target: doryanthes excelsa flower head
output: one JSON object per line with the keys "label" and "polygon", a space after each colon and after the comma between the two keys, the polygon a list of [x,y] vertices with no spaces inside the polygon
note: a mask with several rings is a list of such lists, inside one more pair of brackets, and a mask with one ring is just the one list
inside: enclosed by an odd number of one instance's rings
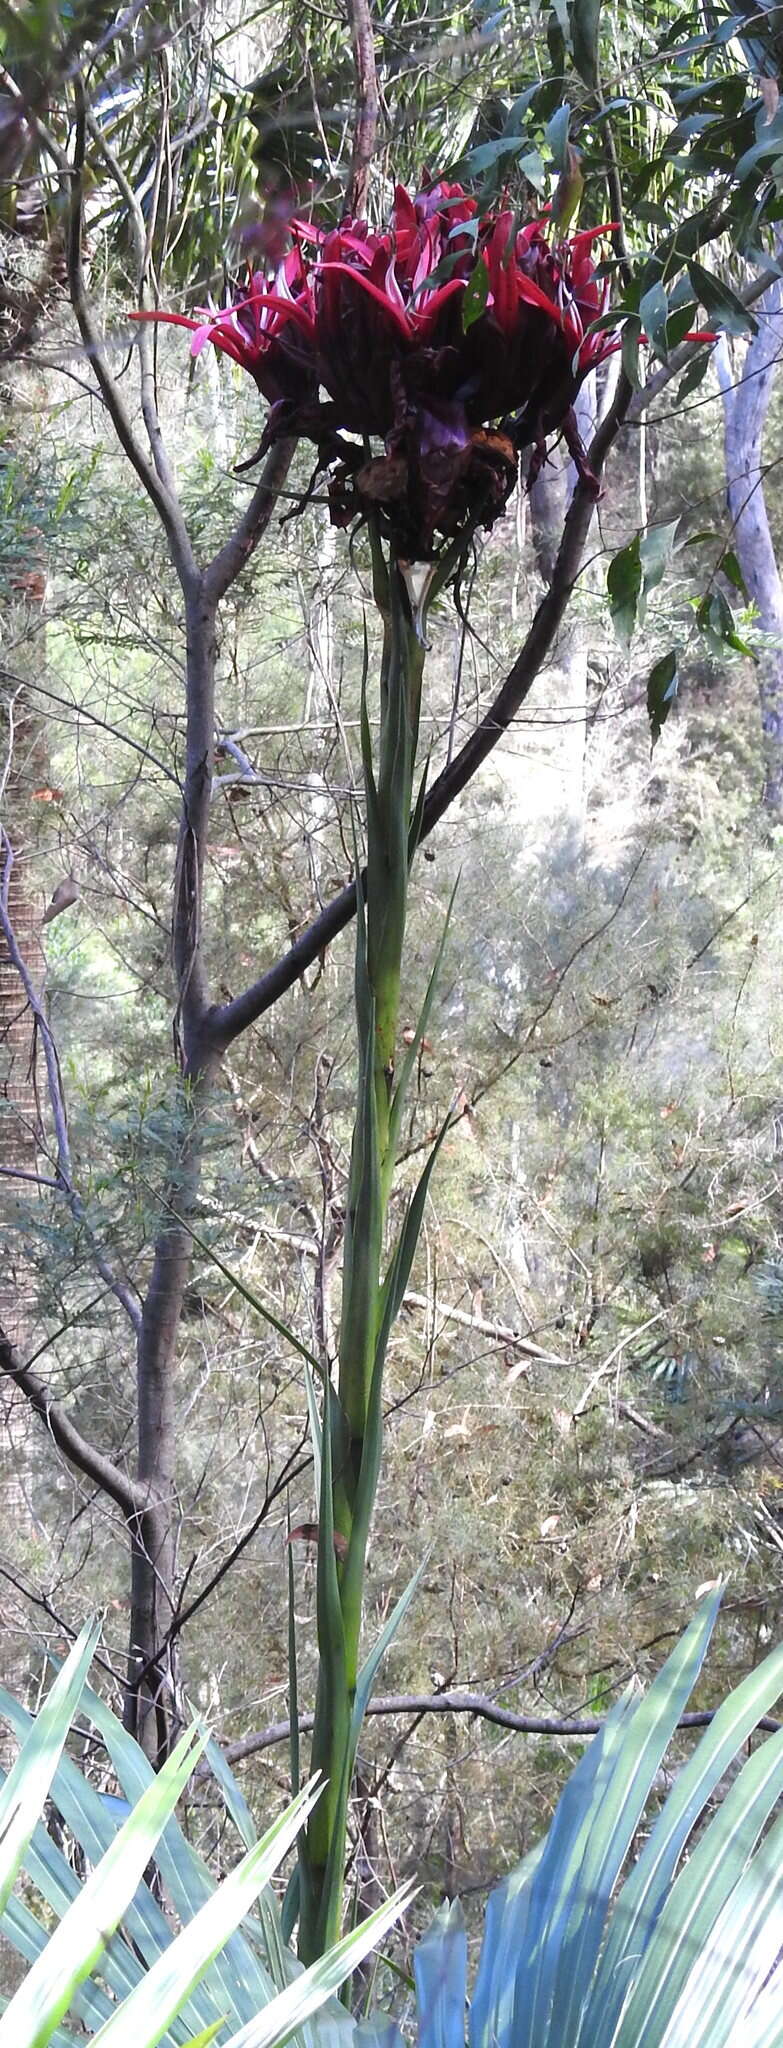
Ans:
{"label": "doryanthes excelsa flower head", "polygon": [[583,379],[617,344],[605,327],[594,325],[606,313],[608,285],[596,275],[592,251],[602,229],[588,229],[558,242],[539,221],[520,226],[510,208],[480,216],[477,202],[457,184],[431,180],[415,199],[398,185],[390,228],[381,234],[363,220],[345,219],[333,230],[295,219],[291,224],[292,245],[272,273],[252,272],[226,309],[187,315],[164,312],[149,316],[192,328],[194,355],[209,342],[248,370],[270,407],[260,454],[282,435],[305,435],[318,445],[320,469],[328,470],[332,518],[342,525],[372,508],[401,556],[417,561],[433,555],[437,541],[495,521],[516,479],[519,454],[532,446],[532,467],[540,467],[547,435],[562,431],[582,475],[591,481],[572,408]]}

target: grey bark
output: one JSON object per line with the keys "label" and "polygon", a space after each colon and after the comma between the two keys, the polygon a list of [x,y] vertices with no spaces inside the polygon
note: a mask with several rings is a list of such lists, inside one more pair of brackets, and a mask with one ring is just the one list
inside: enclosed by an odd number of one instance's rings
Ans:
{"label": "grey bark", "polygon": [[783,344],[783,280],[777,278],[758,302],[759,329],[747,348],[739,380],[733,375],[728,345],[722,336],[715,355],[723,402],[727,501],[732,524],[732,541],[748,592],[755,605],[765,640],[758,657],[758,684],[764,767],[763,803],[774,815],[783,812],[783,585],[770,529],[764,491],[763,438],[778,362]]}

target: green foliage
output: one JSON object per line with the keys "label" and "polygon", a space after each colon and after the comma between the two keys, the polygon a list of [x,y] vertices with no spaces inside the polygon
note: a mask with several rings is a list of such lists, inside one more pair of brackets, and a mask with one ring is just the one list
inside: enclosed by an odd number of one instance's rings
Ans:
{"label": "green foliage", "polygon": [[[404,1891],[305,1973],[283,1944],[270,1880],[299,1834],[320,1793],[313,1779],[260,1839],[252,1838],[242,1859],[218,1887],[174,1817],[174,1808],[208,1740],[195,1726],[185,1733],[156,1778],[142,1751],[84,1681],[98,1634],[94,1624],[83,1631],[34,1722],[6,1693],[0,1693],[0,1711],[23,1740],[19,1755],[0,1792],[0,1927],[31,1967],[0,2018],[0,2041],[8,2048],[62,2048],[87,2034],[107,2048],[141,2048],[214,2040],[228,2048],[277,2048],[294,2033],[309,2048],[322,2037],[307,2024],[399,1915],[406,1896]],[[96,1791],[64,1749],[75,1712],[93,1722],[105,1744],[123,1796],[108,1799]],[[39,1817],[48,1794],[93,1869],[81,1883]],[[8,1897],[21,1863],[55,1923],[53,1930],[19,1897]],[[244,1819],[244,1804],[221,1759],[218,1778],[234,1812]],[[339,2007],[324,2017],[325,2037],[333,2042]],[[71,2012],[77,2030],[60,2029],[60,2021]]]}
{"label": "green foliage", "polygon": [[[466,2029],[467,1945],[459,1904],[443,1907],[415,1953],[419,2048],[481,2048],[610,2048],[677,2048],[693,2040],[702,2048],[725,2048],[737,2039],[774,2048],[783,2040],[783,1967],[780,1960],[780,1819],[772,1820],[783,1782],[783,1731],[779,1730],[740,1764],[750,1736],[783,1687],[783,1651],[776,1651],[724,1701],[656,1816],[630,1871],[625,1863],[661,1763],[700,1670],[717,1611],[718,1595],[707,1600],[641,1700],[629,1689],[612,1709],[568,1781],[546,1836],[491,1897]],[[362,2035],[380,2047],[382,2028],[371,2024]]]}

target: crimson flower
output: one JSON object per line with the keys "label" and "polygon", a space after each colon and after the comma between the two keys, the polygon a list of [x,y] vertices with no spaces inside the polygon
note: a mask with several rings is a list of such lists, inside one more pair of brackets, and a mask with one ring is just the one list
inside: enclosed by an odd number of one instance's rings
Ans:
{"label": "crimson flower", "polygon": [[[440,181],[414,198],[398,186],[390,230],[378,234],[363,220],[346,219],[332,231],[301,221],[291,222],[292,246],[271,277],[257,271],[224,311],[149,315],[192,329],[194,355],[210,342],[246,369],[271,407],[260,452],[282,435],[304,434],[319,446],[319,468],[329,469],[332,517],[343,524],[373,505],[401,555],[420,560],[433,553],[435,533],[448,537],[497,518],[516,479],[518,454],[532,445],[539,466],[547,434],[562,430],[583,475],[589,476],[572,409],[581,382],[618,343],[595,324],[606,311],[608,286],[595,275],[592,252],[599,228],[554,243],[537,221],[519,228],[510,209],[484,215],[460,186]],[[383,441],[384,453],[372,453],[371,442]]]}

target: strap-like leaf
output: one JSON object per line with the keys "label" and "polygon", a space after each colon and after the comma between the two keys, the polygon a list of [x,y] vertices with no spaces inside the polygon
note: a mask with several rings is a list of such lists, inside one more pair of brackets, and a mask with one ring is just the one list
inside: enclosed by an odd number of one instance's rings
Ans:
{"label": "strap-like leaf", "polygon": [[[239,1929],[216,1957],[209,1976],[209,1984],[196,1994],[187,2015],[191,2028],[210,2022],[216,2009],[227,2011],[232,2024],[240,2024],[273,1989],[273,1982]],[[183,1925],[214,1895],[215,1883],[211,1873],[172,1814],[156,1849],[156,1862],[169,1897]],[[100,1697],[85,1687],[82,1702],[101,1737],[126,1797],[134,1804],[155,1777],[147,1757]],[[151,1908],[160,1912],[146,1887],[141,1887],[125,1922],[131,1933],[137,1908],[148,1922]],[[171,1925],[160,1914],[162,1937],[151,1954],[146,1940],[143,1952],[149,1965],[171,1945]]]}
{"label": "strap-like leaf", "polygon": [[444,1903],[416,1948],[413,1956],[419,2018],[419,2048],[464,2048],[467,1987],[467,1937],[459,1900]]}
{"label": "strap-like leaf", "polygon": [[589,2048],[611,2038],[629,1987],[631,1964],[637,1964],[651,1936],[669,1889],[682,1850],[696,1820],[761,1717],[771,1709],[783,1689],[783,1645],[752,1671],[720,1706],[704,1736],[683,1768],[624,1886],[621,1912],[614,1915],[605,1950],[593,1981],[587,2013],[580,2036],[580,2048]]}
{"label": "strap-like leaf", "polygon": [[395,1089],[389,1120],[389,1156],[392,1170],[397,1154],[402,1116],[408,1091],[430,1015],[439,977],[459,883],[459,876],[452,890],[440,939],[411,1044],[406,1050]]}
{"label": "strap-like leaf", "polygon": [[97,2036],[95,2048],[155,2048],[173,2020],[262,1887],[268,1883],[310,1814],[320,1791],[311,1781],[206,1903]]}
{"label": "strap-like leaf", "polygon": [[[644,2048],[648,2041],[662,2037],[691,1972],[701,1977],[702,1959],[709,1949],[715,1922],[747,1862],[772,1809],[779,1798],[783,1781],[783,1730],[760,1746],[730,1787],[710,1826],[705,1830],[679,1874],[647,1944],[640,1964],[631,1965],[633,1990],[626,2005],[616,2038],[616,2048]],[[617,1909],[622,1913],[622,1895]]]}
{"label": "strap-like leaf", "polygon": [[83,1628],[27,1735],[22,1748],[0,1792],[0,1911],[9,1897],[27,1845],[48,1794],[93,1655],[100,1629],[99,1620],[93,1620]]}
{"label": "strap-like leaf", "polygon": [[[605,1785],[595,1795],[590,1827],[580,1864],[562,1907],[562,1915],[552,1922],[550,2039],[566,2045],[577,2039],[580,2018],[600,1950],[611,1897],[663,1757],[698,1676],[715,1623],[720,1597],[718,1590],[704,1602],[651,1685],[635,1707],[611,1762]],[[540,1883],[546,1884],[546,1857],[541,1864]]]}
{"label": "strap-like leaf", "polygon": [[414,1887],[408,1885],[401,1888],[393,1897],[337,1943],[270,2004],[267,2009],[226,2043],[226,2048],[282,2048],[291,2035],[357,1967],[396,1922],[414,1894]]}
{"label": "strap-like leaf", "polygon": [[[194,1728],[186,1732],[113,1841],[97,1868],[92,1872],[25,1979],[0,2023],[0,2048],[43,2048],[69,2007],[79,1985],[90,1974],[140,1882],[167,1819],[191,1773],[195,1761],[203,1748],[203,1739]],[[143,1988],[141,1984],[131,1995],[132,1999]]]}
{"label": "strap-like leaf", "polygon": [[745,2040],[745,2025],[755,2000],[783,1952],[783,1818],[766,1835],[747,1869],[739,1878],[713,1928],[708,1945],[695,1966],[666,2031],[666,2048],[736,2048]]}

